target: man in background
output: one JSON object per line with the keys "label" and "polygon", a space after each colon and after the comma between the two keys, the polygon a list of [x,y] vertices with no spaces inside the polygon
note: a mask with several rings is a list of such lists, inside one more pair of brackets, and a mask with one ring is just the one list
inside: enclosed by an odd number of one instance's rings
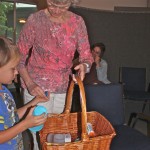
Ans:
{"label": "man in background", "polygon": [[90,72],[86,74],[84,81],[85,84],[100,84],[102,83],[107,84],[111,83],[107,78],[107,66],[108,68],[107,62],[103,59],[102,58],[104,54],[105,50],[105,45],[102,43],[96,43],[91,46],[91,52],[94,59],[94,63],[92,65]]}

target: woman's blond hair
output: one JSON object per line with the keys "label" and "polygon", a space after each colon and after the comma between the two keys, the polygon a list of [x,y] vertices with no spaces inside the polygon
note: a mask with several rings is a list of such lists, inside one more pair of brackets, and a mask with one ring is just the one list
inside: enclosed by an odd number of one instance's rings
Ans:
{"label": "woman's blond hair", "polygon": [[81,1],[79,0],[52,0],[52,2],[57,3],[69,3],[69,2],[73,5],[75,5],[79,3]]}

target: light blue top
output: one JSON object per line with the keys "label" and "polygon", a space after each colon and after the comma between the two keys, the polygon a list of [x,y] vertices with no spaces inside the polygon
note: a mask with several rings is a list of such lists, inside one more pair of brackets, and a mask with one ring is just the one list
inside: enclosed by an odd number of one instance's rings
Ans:
{"label": "light blue top", "polygon": [[107,66],[108,66],[106,61],[102,59],[101,59],[100,63],[100,67],[96,67],[97,75],[98,80],[103,82],[103,83],[107,84],[111,83],[107,78]]}

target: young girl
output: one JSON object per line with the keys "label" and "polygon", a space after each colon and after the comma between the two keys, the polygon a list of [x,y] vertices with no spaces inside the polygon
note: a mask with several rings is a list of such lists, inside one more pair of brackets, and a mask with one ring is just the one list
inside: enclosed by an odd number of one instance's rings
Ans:
{"label": "young girl", "polygon": [[[21,108],[17,110],[16,107],[14,100],[10,92],[9,91],[3,84],[11,84],[18,72],[16,68],[20,60],[20,55],[18,50],[16,46],[12,44],[9,40],[2,37],[0,37],[0,150],[21,150],[23,149],[23,145],[21,133],[22,132],[31,127],[36,126],[42,124],[46,121],[46,116],[45,118],[44,114],[40,116],[33,116],[32,113],[35,105],[40,102],[46,102],[48,99],[45,97],[37,97],[35,98],[30,102]],[[30,109],[28,114],[27,114],[26,118],[19,122],[19,118],[20,120],[25,114],[28,109]]]}

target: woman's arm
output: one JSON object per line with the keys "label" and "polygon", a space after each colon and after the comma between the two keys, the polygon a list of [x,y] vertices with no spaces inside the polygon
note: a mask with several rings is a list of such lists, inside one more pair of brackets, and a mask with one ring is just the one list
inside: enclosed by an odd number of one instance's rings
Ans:
{"label": "woman's arm", "polygon": [[[36,19],[34,14],[31,14],[28,19],[26,23],[23,27],[22,31],[20,33],[17,45],[20,51],[21,57],[21,58],[20,62],[18,66],[18,70],[20,74],[21,77],[26,85],[28,90],[30,94],[34,96],[38,95],[40,96],[44,96],[44,92],[41,87],[40,87],[35,83],[34,82],[30,76],[26,68],[26,63],[28,56],[29,55],[31,51],[30,51],[34,44],[36,36],[36,30],[37,30],[35,25]],[[31,55],[30,57],[32,57],[32,52]]]}
{"label": "woman's arm", "polygon": [[78,70],[78,74],[80,75],[81,80],[83,80],[85,76],[85,72],[86,73],[90,71],[90,68],[93,62],[93,58],[91,53],[90,51],[90,47],[88,37],[87,30],[83,19],[81,18],[83,17],[79,17],[77,21],[77,25],[78,25],[76,30],[77,34],[77,49],[80,55],[79,56],[79,60],[80,64],[73,69]]}

